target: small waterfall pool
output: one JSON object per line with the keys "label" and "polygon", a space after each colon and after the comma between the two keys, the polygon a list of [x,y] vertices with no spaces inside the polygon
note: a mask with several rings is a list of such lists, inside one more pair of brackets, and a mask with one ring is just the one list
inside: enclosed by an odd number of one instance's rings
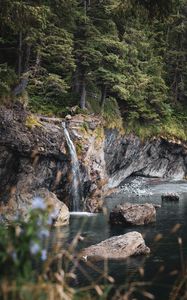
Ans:
{"label": "small waterfall pool", "polygon": [[[151,287],[145,289],[155,295],[155,299],[162,300],[167,300],[173,284],[178,277],[178,273],[186,262],[187,254],[187,181],[182,181],[178,182],[155,179],[136,178],[121,187],[119,193],[107,197],[105,204],[109,210],[118,203],[122,203],[127,201],[135,203],[141,203],[150,202],[156,204],[161,204],[162,206],[157,212],[157,219],[156,223],[145,226],[138,226],[131,228],[115,227],[111,227],[108,222],[108,217],[102,214],[94,215],[71,214],[70,226],[62,228],[63,238],[64,241],[70,243],[79,230],[84,239],[79,242],[79,249],[92,245],[112,236],[123,234],[133,230],[135,230],[143,234],[147,245],[151,248],[151,255],[147,257],[132,257],[125,261],[113,261],[109,262],[108,269],[109,274],[115,279],[116,284],[122,284],[135,281],[142,282],[151,283]],[[168,202],[162,203],[161,198],[161,194],[167,192],[174,192],[179,194],[181,198],[179,202]],[[85,285],[88,281],[85,275],[78,271],[77,279],[75,284],[79,285]],[[96,280],[99,276],[97,272],[85,265],[84,266],[91,278]],[[180,224],[180,229],[176,232],[172,234],[172,230],[176,224]],[[105,267],[101,261],[95,264],[98,268],[102,269]],[[163,238],[156,242],[155,237],[162,233]],[[137,299],[145,299],[140,293]],[[179,238],[182,238],[182,244],[179,246]],[[142,276],[140,276],[139,269],[141,270]],[[58,241],[62,244],[62,239]]]}

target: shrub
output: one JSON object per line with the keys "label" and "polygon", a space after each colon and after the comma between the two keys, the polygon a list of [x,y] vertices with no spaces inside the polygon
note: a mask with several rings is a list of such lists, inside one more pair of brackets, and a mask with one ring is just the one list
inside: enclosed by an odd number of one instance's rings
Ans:
{"label": "shrub", "polygon": [[23,280],[36,280],[39,270],[33,267],[40,264],[39,263],[47,259],[47,249],[43,245],[44,238],[48,237],[50,233],[48,223],[51,223],[50,217],[45,210],[45,204],[41,198],[35,198],[33,202],[33,208],[29,214],[29,218],[27,223],[24,222],[19,215],[16,217],[14,222],[7,226],[6,224],[0,227],[0,266],[1,270],[0,275],[0,280],[7,278],[12,279],[17,278]]}

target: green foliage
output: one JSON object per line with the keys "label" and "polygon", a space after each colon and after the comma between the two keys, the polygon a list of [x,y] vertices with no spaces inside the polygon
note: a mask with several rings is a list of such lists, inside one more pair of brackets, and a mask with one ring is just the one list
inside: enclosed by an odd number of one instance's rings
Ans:
{"label": "green foliage", "polygon": [[[75,278],[73,271],[75,266],[75,270],[79,264],[79,258],[72,260],[73,253],[77,244],[77,236],[72,242],[68,250],[62,249],[62,245],[53,245],[50,238],[53,221],[57,212],[50,209],[42,198],[37,197],[33,199],[32,206],[26,221],[19,215],[9,224],[6,223],[6,215],[0,215],[1,220],[0,235],[0,294],[2,299],[35,300],[63,300],[65,299],[70,300],[83,298],[86,299],[105,299],[110,289],[109,285],[105,287],[97,285],[93,293],[94,285],[89,286],[85,292],[71,287],[69,283],[70,279]],[[63,260],[65,256],[66,268],[68,263],[71,263],[71,272],[66,271],[63,267]],[[72,270],[72,263],[76,264]]]}
{"label": "green foliage", "polygon": [[65,104],[61,101],[61,103],[47,101],[46,102],[42,96],[38,96],[32,95],[34,96],[30,96],[29,102],[29,106],[30,110],[34,113],[37,113],[49,116],[57,116],[61,117],[66,115],[69,113],[69,109],[65,106],[68,104],[64,100]]}
{"label": "green foliage", "polygon": [[15,84],[16,78],[16,76],[14,70],[7,66],[6,62],[5,64],[0,64],[0,99],[2,100],[7,97],[10,96],[11,91],[11,87]]}
{"label": "green foliage", "polygon": [[166,120],[163,122],[155,125],[151,124],[148,125],[137,122],[130,123],[130,124],[126,123],[125,126],[125,131],[127,134],[131,132],[135,133],[138,136],[143,140],[154,137],[161,137],[161,136],[168,139],[173,138],[180,139],[184,141],[187,141],[187,133],[186,135],[187,129],[187,123],[182,122],[182,121],[175,117],[171,117],[173,118]]}
{"label": "green foliage", "polygon": [[45,1],[41,4],[36,5],[35,1],[30,1],[30,4],[26,1],[18,0],[14,1],[8,0],[3,0],[5,1],[1,1],[1,17],[2,25],[5,26],[5,25],[9,27],[14,33],[22,31],[25,32],[30,31],[28,32],[35,31],[32,33],[36,33],[39,28],[45,28],[46,24],[46,20],[49,13],[49,8],[46,4],[45,6]]}
{"label": "green foliage", "polygon": [[123,131],[123,119],[122,119],[120,110],[117,102],[116,99],[111,97],[107,99],[107,103],[105,103],[102,113],[100,110],[100,107],[98,99],[95,99],[90,97],[89,100],[89,108],[92,112],[96,114],[100,114],[103,117],[104,121],[104,126],[108,128],[116,128],[121,131]]}
{"label": "green foliage", "polygon": [[104,138],[104,131],[102,127],[97,127],[94,132],[94,134],[95,134],[97,139],[99,140],[103,140]]}
{"label": "green foliage", "polygon": [[70,71],[74,69],[75,65],[74,64],[74,60],[72,55],[73,45],[72,35],[62,28],[60,28],[52,24],[47,29],[45,33],[46,34],[42,41],[43,43],[40,53],[42,62],[45,67],[49,72],[57,74],[65,74]]}
{"label": "green foliage", "polygon": [[32,115],[30,115],[26,118],[26,122],[25,125],[29,128],[31,129],[35,127],[39,127],[43,125],[38,121],[36,117]]}
{"label": "green foliage", "polygon": [[[93,102],[91,106],[95,112],[104,114],[105,119],[110,119],[110,99],[114,98],[119,105],[122,117],[131,128],[135,124],[151,127],[162,126],[170,120],[175,120],[176,108],[178,114],[186,110],[187,84],[187,17],[185,0],[158,1],[120,0],[91,1],[71,0],[38,1],[4,0],[1,5],[0,18],[0,96],[3,102],[15,95],[14,89],[18,90],[17,99],[21,98],[26,88],[29,96],[29,106],[33,112],[62,115],[67,111],[66,107],[79,104],[85,114],[85,108],[89,108],[89,101]],[[90,94],[96,94],[100,99],[96,101],[90,100]]]}
{"label": "green foliage", "polygon": [[168,22],[168,28],[169,32],[168,39],[168,43],[166,55],[166,60],[167,72],[169,75],[167,78],[170,89],[170,95],[171,103],[175,104],[179,102],[184,104],[185,106],[187,97],[187,56],[187,24],[186,20],[187,16],[187,13],[185,9],[180,8],[177,14],[171,16]]}
{"label": "green foliage", "polygon": [[119,108],[119,107],[116,100],[114,98],[110,97],[111,98],[107,99],[107,103],[104,107],[103,113],[103,117],[105,122],[105,127],[110,128],[116,128],[121,131],[123,131],[123,122]]}
{"label": "green foliage", "polygon": [[62,77],[56,74],[52,74],[48,73],[45,69],[42,69],[38,72],[37,77],[33,77],[30,81],[28,88],[28,90],[30,97],[29,101],[29,105],[34,112],[39,112],[43,113],[52,112],[54,115],[61,111],[65,109],[65,107],[69,104],[67,100],[68,98],[68,85]]}
{"label": "green foliage", "polygon": [[89,126],[87,122],[84,122],[82,125],[86,132],[87,131],[89,130]]}
{"label": "green foliage", "polygon": [[168,89],[165,82],[163,64],[162,58],[158,55],[154,49],[154,38],[152,37],[153,33],[150,29],[145,27],[141,28],[141,23],[138,23],[137,28],[131,23],[124,35],[124,41],[127,48],[127,53],[125,69],[127,74],[125,84],[125,89],[120,90],[122,99],[124,99],[127,110],[125,117],[132,121],[138,120],[141,122],[158,122],[161,118],[166,117],[169,113],[169,107],[167,108],[167,95]]}
{"label": "green foliage", "polygon": [[16,278],[18,280],[35,281],[38,276],[38,270],[32,267],[37,265],[47,259],[47,250],[43,246],[43,237],[50,234],[49,233],[47,226],[48,213],[43,211],[43,209],[39,208],[35,208],[30,213],[28,222],[23,221],[19,215],[16,220],[9,225],[1,225],[0,230],[0,266],[1,270],[0,275],[0,280],[4,280],[8,278],[12,280]]}
{"label": "green foliage", "polygon": [[95,97],[91,96],[88,97],[88,107],[90,112],[96,114],[100,114],[101,112],[101,110],[99,100],[99,93],[94,95],[96,96]]}
{"label": "green foliage", "polygon": [[81,156],[83,151],[83,145],[82,144],[77,142],[76,145],[76,151],[78,156]]}

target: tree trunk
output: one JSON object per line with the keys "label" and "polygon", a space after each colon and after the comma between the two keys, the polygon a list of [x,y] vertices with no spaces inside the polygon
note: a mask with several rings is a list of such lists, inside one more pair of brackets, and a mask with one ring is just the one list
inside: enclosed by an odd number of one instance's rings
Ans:
{"label": "tree trunk", "polygon": [[25,74],[22,78],[20,82],[14,89],[12,93],[13,93],[13,96],[17,96],[21,94],[26,88],[28,84],[29,78],[28,73],[25,73]]}
{"label": "tree trunk", "polygon": [[[13,89],[12,93],[15,97],[23,93],[27,86],[29,81],[29,68],[30,52],[31,46],[29,45],[28,44],[26,54],[25,67],[25,71],[20,80],[19,84]],[[35,67],[35,71],[36,73],[39,66],[40,62],[40,57],[38,53],[37,54]]]}
{"label": "tree trunk", "polygon": [[20,78],[22,71],[22,48],[23,40],[22,42],[23,38],[22,31],[20,31],[19,34],[19,41],[18,56],[18,77]]}
{"label": "tree trunk", "polygon": [[101,98],[100,102],[101,110],[105,109],[104,108],[105,103],[107,94],[107,88],[105,84],[102,88],[101,93]]}
{"label": "tree trunk", "polygon": [[86,105],[86,82],[84,77],[82,80],[81,92],[80,103],[80,107],[81,109],[85,109]]}
{"label": "tree trunk", "polygon": [[29,44],[27,44],[26,52],[26,56],[25,63],[24,72],[27,72],[29,69],[30,53],[31,51],[31,45]]}
{"label": "tree trunk", "polygon": [[79,72],[77,68],[76,70],[73,77],[73,92],[75,92],[77,94],[81,93],[80,92],[80,83]]}
{"label": "tree trunk", "polygon": [[84,0],[84,12],[86,18],[87,15],[87,0]]}
{"label": "tree trunk", "polygon": [[38,72],[40,67],[41,61],[40,53],[37,51],[36,59],[35,66],[33,72],[32,71],[33,76],[36,76],[37,72]]}

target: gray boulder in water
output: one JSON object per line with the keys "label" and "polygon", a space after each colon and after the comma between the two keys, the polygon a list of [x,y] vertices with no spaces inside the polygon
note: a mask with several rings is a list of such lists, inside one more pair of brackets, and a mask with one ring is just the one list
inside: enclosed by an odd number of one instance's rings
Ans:
{"label": "gray boulder in water", "polygon": [[56,195],[45,188],[40,188],[39,190],[33,191],[29,193],[25,192],[25,193],[19,195],[19,198],[17,197],[19,201],[19,206],[16,201],[9,201],[8,205],[0,205],[0,222],[10,223],[14,221],[16,216],[19,215],[21,216],[23,220],[28,221],[29,212],[32,208],[33,203],[34,199],[38,197],[43,199],[46,208],[44,209],[52,215],[53,226],[64,226],[70,223],[69,222],[70,215],[68,207],[62,202],[58,199]]}
{"label": "gray boulder in water", "polygon": [[174,193],[170,193],[166,194],[163,194],[161,197],[162,201],[179,201],[180,199],[179,195]]}
{"label": "gray boulder in water", "polygon": [[134,232],[130,232],[126,234],[112,237],[101,242],[99,244],[93,245],[89,247],[84,249],[81,253],[81,257],[85,260],[89,260],[89,259],[93,260],[112,259],[116,260],[117,259],[125,259],[131,256],[144,255],[148,254],[150,253],[150,249],[145,245],[145,242],[141,234],[135,231]]}
{"label": "gray boulder in water", "polygon": [[117,205],[114,209],[110,214],[109,220],[111,224],[116,225],[127,225],[125,226],[132,225],[143,225],[155,222],[156,220],[156,210],[154,205],[146,203],[147,204],[135,204],[128,203],[121,205]]}

